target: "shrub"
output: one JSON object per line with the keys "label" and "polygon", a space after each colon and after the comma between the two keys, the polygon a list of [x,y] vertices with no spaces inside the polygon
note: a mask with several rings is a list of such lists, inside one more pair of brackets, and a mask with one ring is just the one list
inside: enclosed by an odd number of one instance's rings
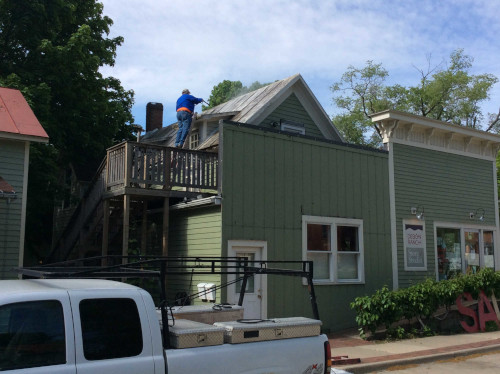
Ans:
{"label": "shrub", "polygon": [[[437,281],[429,279],[405,289],[390,291],[386,285],[371,296],[358,297],[349,305],[356,313],[356,321],[359,327],[360,333],[363,337],[368,331],[374,334],[377,329],[382,326],[389,330],[392,336],[399,338],[404,333],[399,329],[390,329],[391,325],[404,319],[411,320],[416,317],[421,321],[429,318],[441,307],[448,307],[454,304],[459,295],[467,291],[476,299],[482,289],[487,295],[500,294],[500,272],[495,272],[490,269],[483,269],[476,274],[470,275],[462,275],[449,280]],[[424,335],[433,334],[429,326],[422,325]]]}

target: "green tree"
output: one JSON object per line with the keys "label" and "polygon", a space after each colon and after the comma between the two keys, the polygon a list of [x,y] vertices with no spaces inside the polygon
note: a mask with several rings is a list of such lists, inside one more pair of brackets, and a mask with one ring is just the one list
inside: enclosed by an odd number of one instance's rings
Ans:
{"label": "green tree", "polygon": [[33,145],[31,152],[27,211],[26,250],[33,252],[35,257],[40,257],[50,249],[52,222],[53,203],[55,198],[61,198],[65,190],[64,173],[71,166],[84,179],[88,180],[95,171],[107,148],[114,143],[131,137],[133,131],[131,109],[133,102],[133,91],[125,90],[116,78],[103,76],[99,70],[102,66],[114,64],[117,48],[123,41],[122,37],[108,38],[112,19],[103,15],[103,5],[95,0],[0,0],[0,85],[21,90],[50,138],[50,145]]}
{"label": "green tree", "polygon": [[[418,69],[420,75],[418,85],[407,87],[396,85],[389,86],[384,83],[389,74],[381,65],[369,60],[364,68],[356,68],[350,65],[339,81],[334,83],[331,88],[334,94],[333,102],[343,112],[333,117],[333,122],[339,129],[347,141],[358,144],[379,145],[381,139],[373,136],[367,137],[371,128],[375,133],[379,132],[370,120],[371,114],[388,109],[395,109],[456,124],[481,129],[484,121],[484,116],[479,105],[489,98],[489,93],[492,87],[498,80],[495,76],[488,74],[474,75],[470,74],[473,58],[464,54],[463,50],[459,49],[451,53],[449,62],[432,67],[428,56],[428,66],[426,70]],[[487,132],[499,126],[500,113],[496,115],[491,115],[486,127]]]}
{"label": "green tree", "polygon": [[235,81],[225,80],[213,87],[210,96],[208,100],[209,105],[203,106],[203,110],[209,109],[226,102],[236,97],[258,89],[264,87],[270,83],[266,83],[262,84],[257,81],[253,82],[249,87],[244,86],[240,81]]}

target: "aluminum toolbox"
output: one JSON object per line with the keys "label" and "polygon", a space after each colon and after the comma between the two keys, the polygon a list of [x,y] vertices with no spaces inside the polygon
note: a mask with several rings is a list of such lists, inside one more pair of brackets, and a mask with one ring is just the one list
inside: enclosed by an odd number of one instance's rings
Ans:
{"label": "aluminum toolbox", "polygon": [[220,322],[214,323],[215,326],[224,327],[225,330],[224,337],[224,343],[241,343],[261,341],[277,340],[300,337],[315,336],[320,334],[321,321],[302,317],[293,317],[291,318],[276,318],[253,323],[246,323],[245,320],[226,322]]}
{"label": "aluminum toolbox", "polygon": [[169,326],[169,334],[170,346],[173,348],[188,348],[218,345],[223,344],[224,340],[224,328],[193,321],[180,319],[175,319],[175,326]]}
{"label": "aluminum toolbox", "polygon": [[243,318],[243,307],[236,305],[228,305],[211,304],[207,305],[198,305],[176,306],[172,307],[171,309],[173,316],[177,319],[185,319],[209,324],[213,324],[214,322],[233,321]]}

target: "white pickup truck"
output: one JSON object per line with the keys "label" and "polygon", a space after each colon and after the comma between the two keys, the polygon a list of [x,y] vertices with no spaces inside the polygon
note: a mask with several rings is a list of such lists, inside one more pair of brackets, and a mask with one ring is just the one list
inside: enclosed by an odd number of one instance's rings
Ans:
{"label": "white pickup truck", "polygon": [[[255,341],[241,344],[223,342],[212,345],[189,348],[167,348],[162,334],[159,313],[149,293],[138,287],[115,281],[92,279],[35,279],[29,280],[0,280],[0,370],[10,373],[41,374],[91,374],[103,373],[129,374],[232,373],[305,373],[309,374],[330,373],[330,348],[327,337],[319,333],[312,336]],[[193,335],[200,340],[206,339],[206,334],[201,333]],[[248,335],[253,337],[259,334],[257,330]]]}

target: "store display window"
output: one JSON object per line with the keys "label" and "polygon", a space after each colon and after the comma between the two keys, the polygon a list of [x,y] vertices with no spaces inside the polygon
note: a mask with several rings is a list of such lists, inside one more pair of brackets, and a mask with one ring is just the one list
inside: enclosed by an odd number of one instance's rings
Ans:
{"label": "store display window", "polygon": [[438,269],[438,279],[440,280],[453,278],[459,274],[475,274],[482,268],[495,268],[494,251],[494,231],[490,230],[446,227],[436,227],[436,238]]}
{"label": "store display window", "polygon": [[462,272],[461,240],[460,229],[446,228],[437,228],[437,247],[438,269],[439,280],[448,279],[452,278]]}

